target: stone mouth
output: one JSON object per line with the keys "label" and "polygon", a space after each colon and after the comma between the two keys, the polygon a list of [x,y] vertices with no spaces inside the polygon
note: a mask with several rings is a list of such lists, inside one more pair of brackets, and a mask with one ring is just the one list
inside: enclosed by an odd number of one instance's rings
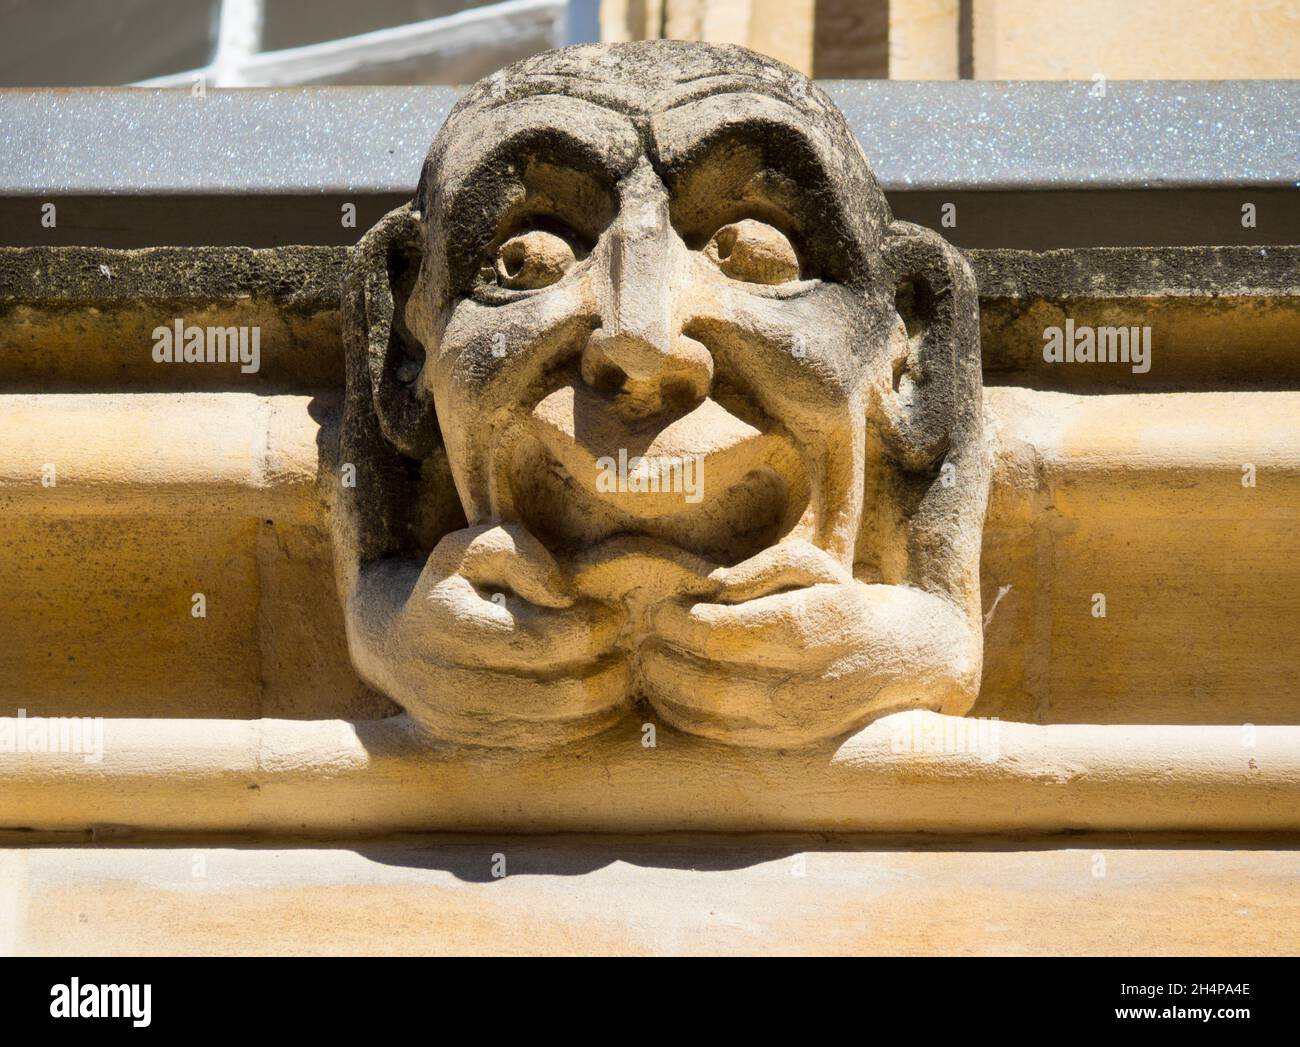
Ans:
{"label": "stone mouth", "polygon": [[520,435],[509,449],[506,476],[514,511],[529,530],[554,550],[572,553],[616,536],[647,536],[720,564],[736,563],[779,541],[799,520],[809,503],[809,481],[798,451],[786,435],[745,422],[710,398],[670,421],[630,422],[611,411],[599,395],[579,385],[565,385],[537,403]]}

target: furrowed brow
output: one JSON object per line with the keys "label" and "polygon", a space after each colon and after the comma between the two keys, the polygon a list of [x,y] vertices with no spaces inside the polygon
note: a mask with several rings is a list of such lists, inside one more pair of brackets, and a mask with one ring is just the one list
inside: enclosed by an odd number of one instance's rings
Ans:
{"label": "furrowed brow", "polygon": [[441,142],[428,163],[437,167],[436,173],[426,168],[423,181],[436,180],[440,209],[446,214],[459,210],[463,199],[477,197],[480,183],[504,177],[506,167],[520,158],[533,157],[579,169],[603,181],[614,182],[632,166],[640,152],[640,138],[628,118],[586,101],[560,96],[534,96],[472,114],[472,119],[458,121],[448,140]]}

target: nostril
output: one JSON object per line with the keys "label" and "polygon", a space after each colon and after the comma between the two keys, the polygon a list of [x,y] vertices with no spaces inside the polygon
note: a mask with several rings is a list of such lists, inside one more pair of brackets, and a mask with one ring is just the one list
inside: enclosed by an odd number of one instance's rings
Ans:
{"label": "nostril", "polygon": [[665,380],[661,387],[661,396],[666,406],[675,409],[683,409],[693,406],[703,398],[694,380],[684,377],[676,377]]}
{"label": "nostril", "polygon": [[524,264],[524,249],[521,243],[516,240],[506,244],[501,253],[501,266],[505,275],[510,278],[517,277]]}
{"label": "nostril", "polygon": [[608,362],[595,364],[592,374],[588,380],[588,384],[597,391],[604,394],[612,395],[618,392],[624,387],[627,377],[626,373],[616,365]]}
{"label": "nostril", "polygon": [[661,382],[661,394],[665,400],[681,408],[692,408],[710,395],[714,379],[714,360],[712,354],[703,342],[684,334],[676,340],[672,355],[672,361]]}
{"label": "nostril", "polygon": [[733,225],[719,231],[716,241],[717,256],[719,260],[726,260],[733,251],[737,238],[737,230]]}
{"label": "nostril", "polygon": [[623,388],[628,377],[625,371],[610,358],[599,341],[593,338],[588,344],[581,358],[581,372],[583,380],[590,388],[607,395],[615,394]]}
{"label": "nostril", "polygon": [[608,336],[598,330],[590,336],[581,356],[581,377],[587,386],[607,396],[617,395],[638,412],[649,413],[666,407],[684,412],[689,411],[709,395],[713,378],[713,358],[703,344],[687,336],[679,336],[668,350],[658,348],[648,339],[631,336],[624,333]]}

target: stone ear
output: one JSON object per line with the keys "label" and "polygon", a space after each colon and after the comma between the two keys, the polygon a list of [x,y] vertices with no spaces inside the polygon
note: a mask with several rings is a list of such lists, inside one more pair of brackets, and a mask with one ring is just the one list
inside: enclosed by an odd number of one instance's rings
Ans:
{"label": "stone ear", "polygon": [[353,304],[348,322],[349,353],[364,361],[364,370],[368,375],[374,411],[385,439],[404,455],[418,459],[426,458],[436,446],[438,435],[434,406],[421,392],[417,382],[425,360],[425,348],[407,326],[406,307],[416,283],[423,258],[418,214],[410,203],[388,213],[369,230],[353,250],[346,278],[345,300]]}
{"label": "stone ear", "polygon": [[892,457],[911,472],[930,471],[948,450],[960,417],[967,411],[962,399],[978,395],[979,383],[969,372],[980,368],[977,292],[973,275],[963,256],[935,232],[908,222],[892,222],[882,250],[895,290],[895,307],[907,334],[905,347],[900,342],[893,366],[891,390],[884,397],[884,438]]}

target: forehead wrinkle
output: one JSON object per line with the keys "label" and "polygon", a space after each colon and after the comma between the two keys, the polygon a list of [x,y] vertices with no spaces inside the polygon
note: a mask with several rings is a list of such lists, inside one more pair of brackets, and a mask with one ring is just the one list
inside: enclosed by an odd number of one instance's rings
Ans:
{"label": "forehead wrinkle", "polygon": [[[672,117],[686,106],[725,103],[738,96],[758,100],[773,118],[766,121],[802,138],[828,178],[832,167],[826,157],[845,145],[834,141],[834,130],[825,127],[825,116],[810,96],[797,105],[773,84],[733,75],[711,74],[673,83],[649,99],[648,93],[621,83],[586,80],[566,74],[545,73],[529,86],[555,88],[501,98],[484,96],[454,114],[435,141],[421,180],[421,190],[440,172],[453,200],[462,183],[482,168],[479,164],[450,173],[445,169],[456,159],[458,141],[465,137],[485,151],[493,149],[493,136],[481,125],[485,117],[508,128],[499,135],[506,140],[540,130],[560,131],[598,157],[611,136],[595,132],[579,119],[555,120],[555,112],[576,106],[591,109],[595,125],[603,119],[623,122],[628,133],[628,152],[614,165],[605,165],[605,172],[617,181],[631,169],[638,154],[647,155],[658,169],[660,165],[659,143],[653,129],[659,120]],[[735,110],[728,105],[722,117],[696,135],[696,143],[725,133],[727,120],[734,118]],[[856,141],[848,134],[847,148],[856,150]],[[521,126],[516,115],[520,110],[527,114]],[[723,82],[731,89],[715,90]]]}
{"label": "forehead wrinkle", "polygon": [[[566,95],[546,95],[512,100],[493,107],[478,106],[457,115],[438,135],[425,162],[415,200],[421,211],[427,212],[433,203],[447,211],[493,159],[528,150],[526,144],[548,139],[562,139],[569,147],[566,158],[570,163],[575,154],[590,159],[592,172],[606,175],[616,182],[641,154],[641,136],[629,116]],[[436,188],[439,200],[429,199]]]}
{"label": "forehead wrinkle", "polygon": [[625,113],[649,115],[704,95],[743,93],[766,94],[790,101],[795,107],[826,119],[840,116],[831,100],[801,73],[743,47],[730,44],[708,44],[669,40],[655,40],[577,45],[529,56],[471,86],[455,108],[489,107],[512,99],[545,93],[581,97]]}
{"label": "forehead wrinkle", "polygon": [[841,149],[819,120],[810,119],[810,114],[773,95],[749,91],[730,94],[746,96],[758,103],[758,110],[720,104],[730,96],[712,95],[688,100],[657,113],[650,121],[657,155],[668,165],[677,162],[683,155],[701,149],[711,149],[732,130],[756,124],[777,127],[803,140],[824,174],[829,177],[834,165],[828,162]]}
{"label": "forehead wrinkle", "polygon": [[618,79],[593,79],[590,75],[555,71],[514,73],[500,95],[479,90],[462,100],[462,112],[485,112],[526,99],[553,97],[574,98],[626,116],[652,116],[707,97],[742,94],[768,97],[786,104],[797,112],[817,118],[834,108],[811,82],[804,80],[807,90],[797,103],[787,83],[734,72],[710,72],[678,77],[668,82],[649,86]]}
{"label": "forehead wrinkle", "polygon": [[[777,171],[783,168],[798,180],[800,198],[813,207],[808,213],[825,217],[816,224],[838,231],[824,238],[827,245],[842,241],[848,254],[845,269],[866,272],[867,257],[878,251],[884,226],[889,220],[888,204],[859,146],[841,119],[829,120],[769,93],[744,93],[745,105],[735,104],[734,96],[709,96],[656,115],[650,122],[655,167],[666,181],[674,182],[708,159],[717,157],[731,135],[738,133],[740,145],[756,142]],[[805,148],[772,149],[752,132],[764,127],[796,138]],[[863,206],[867,197],[877,206]]]}

